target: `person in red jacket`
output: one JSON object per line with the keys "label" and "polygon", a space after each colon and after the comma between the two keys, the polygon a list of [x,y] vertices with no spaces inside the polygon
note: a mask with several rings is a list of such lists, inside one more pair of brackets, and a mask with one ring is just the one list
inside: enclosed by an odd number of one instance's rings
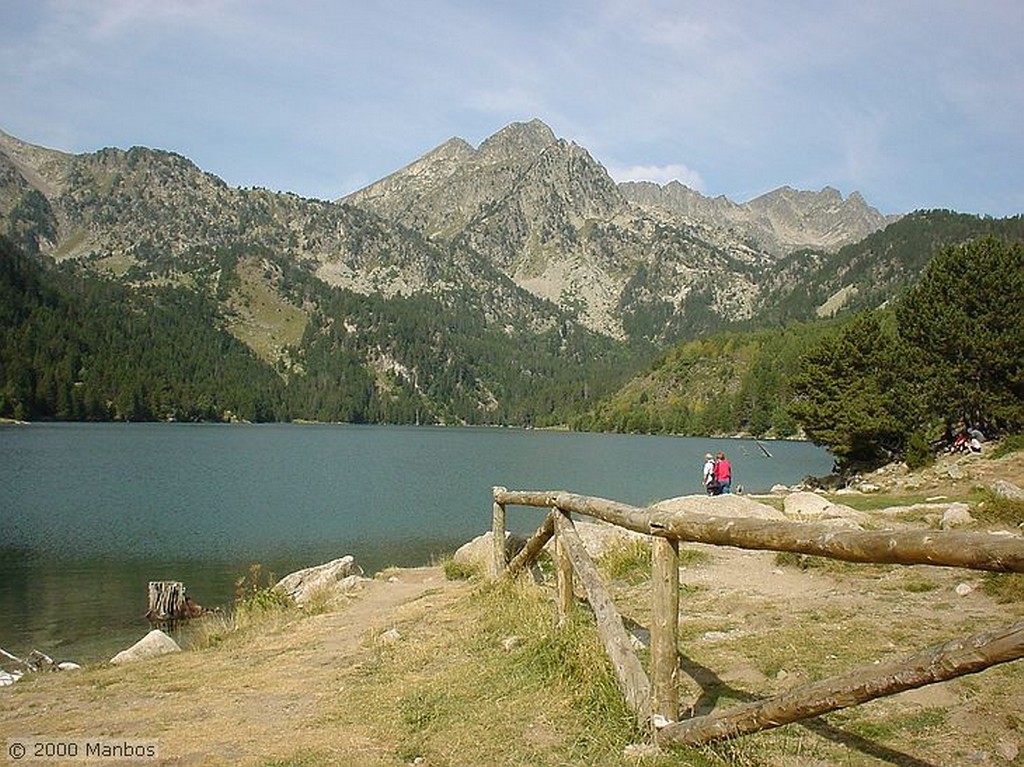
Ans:
{"label": "person in red jacket", "polygon": [[719,451],[714,467],[714,472],[718,487],[718,494],[730,492],[731,482],[731,466],[724,453]]}

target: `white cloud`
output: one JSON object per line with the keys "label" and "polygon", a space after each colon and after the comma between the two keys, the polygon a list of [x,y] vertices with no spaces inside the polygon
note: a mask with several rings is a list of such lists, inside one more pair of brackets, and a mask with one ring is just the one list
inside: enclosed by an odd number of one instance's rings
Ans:
{"label": "white cloud", "polygon": [[698,172],[682,164],[671,164],[662,166],[652,166],[608,167],[609,174],[618,182],[633,181],[650,181],[662,185],[666,184],[674,180],[696,191],[703,192],[705,187],[704,181]]}

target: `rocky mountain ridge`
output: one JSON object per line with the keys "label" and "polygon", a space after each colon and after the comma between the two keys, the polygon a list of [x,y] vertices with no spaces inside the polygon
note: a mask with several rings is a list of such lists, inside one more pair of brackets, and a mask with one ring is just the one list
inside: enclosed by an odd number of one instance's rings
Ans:
{"label": "rocky mountain ridge", "polygon": [[[763,289],[780,257],[790,246],[834,248],[881,228],[888,221],[855,193],[845,200],[833,189],[812,193],[781,189],[743,205],[704,198],[680,185],[618,184],[584,148],[556,136],[545,123],[537,120],[507,126],[474,148],[462,139],[451,139],[404,168],[337,202],[326,202],[260,189],[234,189],[178,154],[136,147],[75,155],[44,149],[0,133],[0,212],[13,236],[27,235],[39,252],[138,284],[164,280],[200,286],[221,274],[216,254],[226,249],[269,250],[289,259],[328,284],[383,296],[423,294],[478,305],[486,322],[552,328],[567,318],[616,339],[664,341],[755,317],[763,310]],[[790,267],[786,278],[799,282],[800,272]]]}
{"label": "rocky mountain ridge", "polygon": [[432,241],[466,243],[529,292],[563,306],[576,308],[587,326],[618,337],[638,334],[654,338],[693,323],[685,318],[688,303],[702,305],[718,318],[748,319],[759,313],[758,283],[776,260],[794,248],[834,249],[860,240],[894,220],[873,209],[856,192],[845,199],[834,189],[803,193],[784,187],[740,206],[724,198],[708,199],[674,181],[663,187],[650,183],[615,183],[602,165],[576,144],[556,137],[546,124],[536,120],[507,126],[473,149],[466,141],[455,137],[405,167],[341,200],[416,230]]}

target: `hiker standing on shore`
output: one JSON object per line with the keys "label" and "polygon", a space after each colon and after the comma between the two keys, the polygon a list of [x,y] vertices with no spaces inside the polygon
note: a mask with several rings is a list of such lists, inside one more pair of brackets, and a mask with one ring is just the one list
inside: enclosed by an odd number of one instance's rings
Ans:
{"label": "hiker standing on shore", "polygon": [[715,462],[712,454],[707,453],[704,458],[702,483],[708,495],[715,495],[717,489],[715,481]]}
{"label": "hiker standing on shore", "polygon": [[716,481],[718,489],[716,494],[729,493],[731,486],[731,466],[724,453],[720,451],[717,455],[717,459],[714,463],[714,477]]}

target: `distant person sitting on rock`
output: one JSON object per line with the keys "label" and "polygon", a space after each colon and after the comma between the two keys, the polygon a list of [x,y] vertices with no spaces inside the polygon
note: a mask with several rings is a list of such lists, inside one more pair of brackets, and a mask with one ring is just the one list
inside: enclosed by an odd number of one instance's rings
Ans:
{"label": "distant person sitting on rock", "polygon": [[964,430],[956,435],[952,444],[949,448],[949,452],[954,454],[959,453],[967,453],[970,449],[968,432]]}
{"label": "distant person sitting on rock", "polygon": [[719,451],[714,466],[714,473],[718,488],[716,494],[730,493],[731,483],[731,466],[724,453]]}

